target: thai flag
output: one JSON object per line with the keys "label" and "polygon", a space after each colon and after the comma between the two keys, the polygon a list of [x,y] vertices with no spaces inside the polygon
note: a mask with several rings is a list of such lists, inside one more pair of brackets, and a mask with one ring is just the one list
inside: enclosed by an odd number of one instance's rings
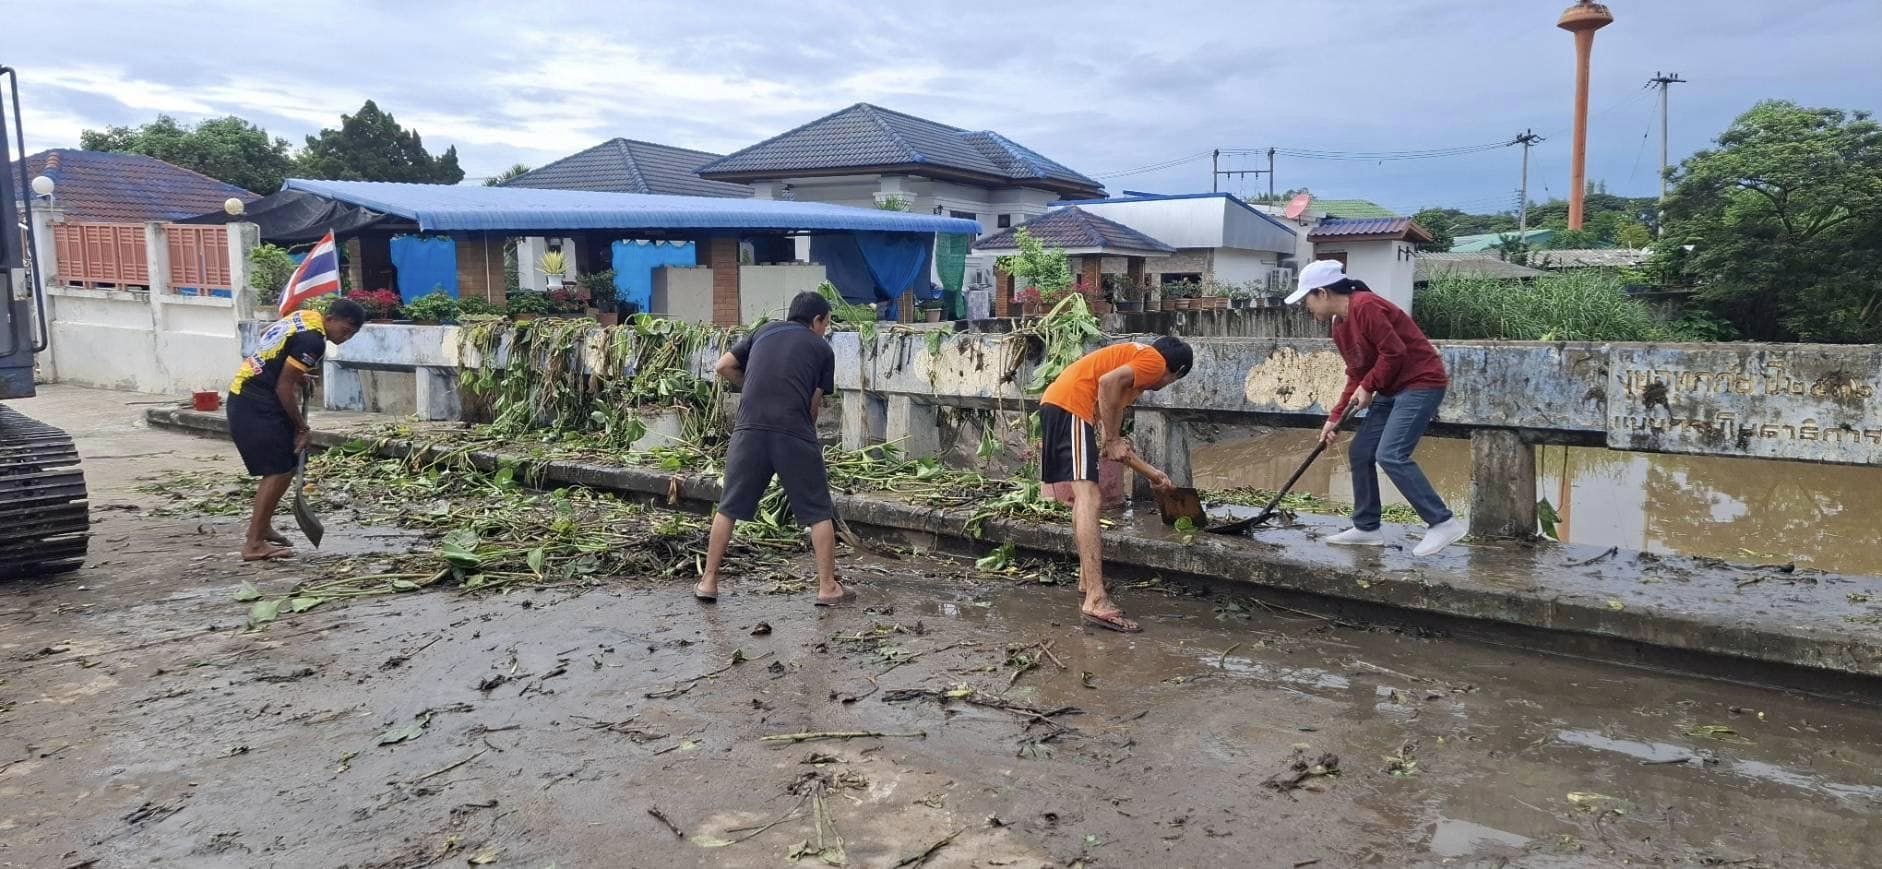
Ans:
{"label": "thai flag", "polygon": [[323,238],[304,258],[294,272],[282,292],[279,313],[284,318],[308,300],[326,293],[339,291],[340,285],[340,264],[333,232],[329,231]]}

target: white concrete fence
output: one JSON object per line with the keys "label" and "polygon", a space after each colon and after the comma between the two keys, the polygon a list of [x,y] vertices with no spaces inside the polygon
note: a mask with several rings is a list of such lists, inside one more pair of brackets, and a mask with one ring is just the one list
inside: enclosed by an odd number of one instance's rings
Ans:
{"label": "white concrete fence", "polygon": [[222,227],[176,226],[162,223],[128,224],[66,224],[55,214],[35,212],[36,259],[45,283],[50,346],[37,360],[44,380],[161,394],[224,389],[240,359],[242,324],[256,316],[253,290],[249,285],[248,253],[259,241],[255,225],[235,222]]}

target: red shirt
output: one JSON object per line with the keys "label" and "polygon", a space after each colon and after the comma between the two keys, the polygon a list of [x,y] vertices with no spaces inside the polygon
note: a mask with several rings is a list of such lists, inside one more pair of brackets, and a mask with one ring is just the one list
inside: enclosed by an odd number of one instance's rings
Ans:
{"label": "red shirt", "polygon": [[1347,366],[1347,384],[1329,418],[1335,422],[1341,419],[1356,389],[1362,386],[1376,394],[1394,395],[1407,389],[1448,387],[1448,379],[1442,360],[1410,316],[1390,302],[1370,292],[1354,292],[1350,297],[1348,314],[1335,320],[1332,330],[1332,337]]}

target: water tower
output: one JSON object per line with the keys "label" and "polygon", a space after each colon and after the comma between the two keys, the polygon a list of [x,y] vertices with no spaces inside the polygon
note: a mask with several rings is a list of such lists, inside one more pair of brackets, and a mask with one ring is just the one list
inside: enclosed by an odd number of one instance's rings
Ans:
{"label": "water tower", "polygon": [[1605,4],[1582,0],[1562,13],[1557,26],[1574,34],[1577,62],[1568,229],[1579,230],[1583,225],[1583,209],[1586,185],[1585,174],[1586,139],[1591,55],[1595,31],[1613,22],[1613,17]]}

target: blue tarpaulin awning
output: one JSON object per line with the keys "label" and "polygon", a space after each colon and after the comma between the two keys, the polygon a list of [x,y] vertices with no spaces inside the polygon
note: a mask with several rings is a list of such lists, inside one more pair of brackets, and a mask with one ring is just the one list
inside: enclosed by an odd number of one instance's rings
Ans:
{"label": "blue tarpaulin awning", "polygon": [[977,233],[980,227],[974,220],[809,202],[501,187],[288,179],[286,187],[416,222],[422,232],[471,231],[532,234],[579,230],[673,230],[796,233],[824,231],[858,231],[900,233]]}

